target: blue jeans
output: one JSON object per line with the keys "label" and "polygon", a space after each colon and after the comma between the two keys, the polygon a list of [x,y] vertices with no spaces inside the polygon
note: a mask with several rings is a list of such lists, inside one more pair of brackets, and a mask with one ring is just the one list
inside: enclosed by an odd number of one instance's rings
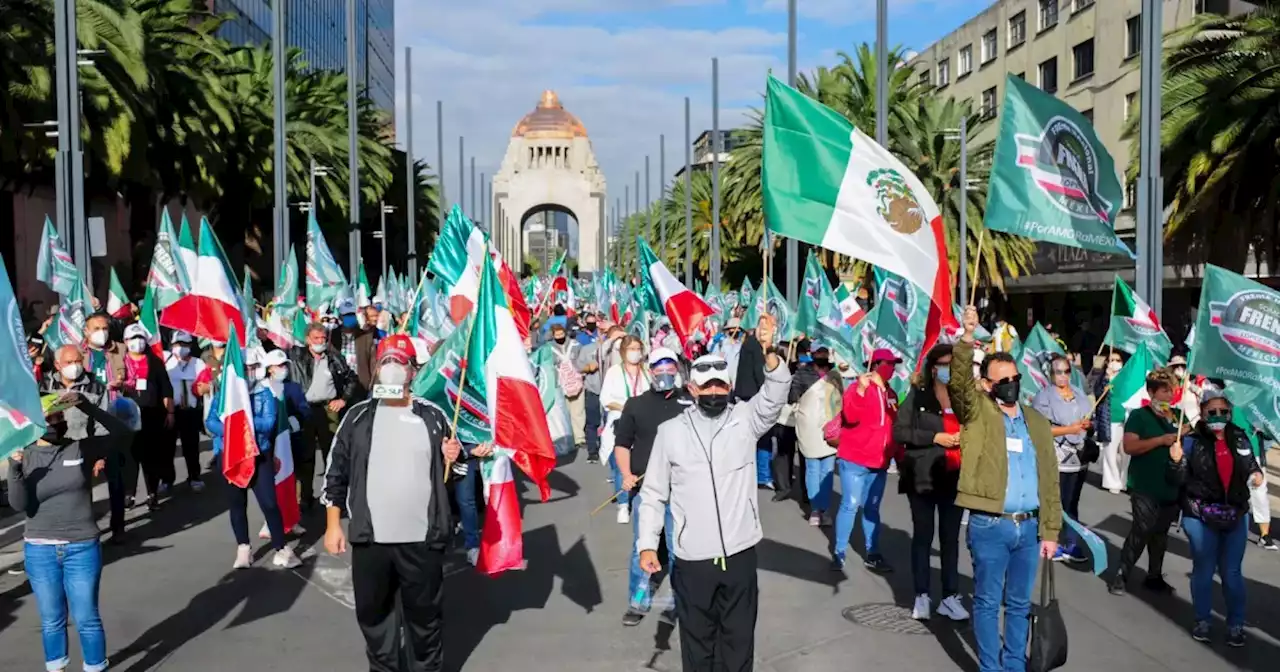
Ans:
{"label": "blue jeans", "polygon": [[480,547],[481,532],[479,524],[479,514],[476,496],[476,481],[479,477],[480,464],[478,459],[467,459],[466,464],[468,468],[465,476],[453,479],[454,492],[458,504],[464,540],[464,546],[467,550]]}
{"label": "blue jeans", "polygon": [[1227,609],[1226,620],[1228,627],[1243,627],[1245,618],[1245,584],[1241,567],[1246,548],[1249,519],[1246,514],[1231,531],[1222,531],[1209,527],[1201,519],[1184,516],[1182,524],[1191,548],[1193,565],[1190,581],[1192,601],[1196,621],[1210,621],[1212,605],[1213,576],[1215,572],[1220,575]]}
{"label": "blue jeans", "polygon": [[94,540],[54,545],[24,543],[25,570],[35,596],[41,620],[42,638],[47,671],[61,670],[69,666],[67,630],[68,609],[78,631],[86,672],[97,672],[107,669],[106,640],[98,608],[98,598],[102,564],[99,542]]}
{"label": "blue jeans", "polygon": [[833,491],[834,471],[836,457],[834,455],[824,458],[805,458],[805,484],[812,511],[824,512],[829,509],[831,496]]}
{"label": "blue jeans", "polygon": [[[972,510],[968,526],[967,541],[974,569],[973,626],[980,672],[1025,672],[1027,649],[1031,598],[1039,562],[1040,540],[1038,534],[1038,520],[1034,518],[1016,524],[1011,520]],[[1003,643],[1000,628],[1000,611],[1002,600],[1005,605]]]}
{"label": "blue jeans", "polygon": [[[649,575],[642,570],[639,563],[639,553],[636,548],[639,530],[639,513],[642,497],[638,492],[631,500],[633,535],[629,576],[628,596],[629,608],[647,613],[652,606],[652,591],[648,585]],[[664,532],[667,549],[667,562],[670,575],[675,573],[675,564],[673,536],[674,524],[669,505],[666,509],[664,524]],[[637,595],[641,599],[637,602]]]}
{"label": "blue jeans", "polygon": [[835,523],[834,555],[840,559],[844,559],[858,512],[862,511],[866,553],[868,557],[878,555],[880,508],[887,480],[887,470],[876,470],[838,458],[836,463],[841,483],[841,501]]}
{"label": "blue jeans", "polygon": [[[616,451],[610,453],[608,464],[613,481],[613,486],[616,492],[621,489],[623,480],[621,472],[616,460]],[[623,491],[615,498],[615,503],[621,505],[627,505],[630,500],[629,492]]]}
{"label": "blue jeans", "polygon": [[759,439],[756,451],[757,455],[757,481],[758,485],[770,484],[773,480],[770,468],[773,454],[773,443],[775,436],[775,431],[772,427],[766,434]]}

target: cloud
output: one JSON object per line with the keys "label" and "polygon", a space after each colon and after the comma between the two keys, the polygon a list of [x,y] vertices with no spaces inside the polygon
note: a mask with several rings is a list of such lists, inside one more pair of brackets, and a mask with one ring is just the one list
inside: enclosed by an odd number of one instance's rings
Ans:
{"label": "cloud", "polygon": [[[721,128],[740,125],[748,108],[760,105],[766,71],[785,72],[785,24],[774,32],[742,24],[712,29],[653,24],[621,12],[722,4],[723,0],[475,0],[463,2],[399,2],[396,19],[397,71],[403,77],[403,46],[413,47],[414,154],[434,166],[437,162],[436,100],[444,100],[444,184],[450,201],[458,197],[458,136],[465,136],[468,186],[464,206],[470,205],[469,158],[475,155],[477,170],[491,177],[501,163],[513,126],[535,106],[543,89],[555,89],[567,109],[584,123],[608,183],[611,208],[650,154],[653,176],[650,197],[659,195],[659,135],[666,134],[667,179],[684,163],[684,95],[691,98],[693,136],[711,127],[711,57],[720,58]],[[397,122],[403,139],[403,93]],[[574,23],[563,18],[574,11]]]}

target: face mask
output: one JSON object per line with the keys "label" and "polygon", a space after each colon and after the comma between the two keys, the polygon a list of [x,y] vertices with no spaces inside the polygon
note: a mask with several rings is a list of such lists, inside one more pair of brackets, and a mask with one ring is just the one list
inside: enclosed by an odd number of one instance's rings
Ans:
{"label": "face mask", "polygon": [[107,342],[107,333],[104,329],[90,333],[88,339],[90,343],[96,347],[103,347]]}
{"label": "face mask", "polygon": [[286,380],[288,377],[288,368],[281,367],[271,372],[271,380],[279,382]]}
{"label": "face mask", "polygon": [[875,372],[886,382],[890,380],[894,375],[895,365],[891,364],[883,364],[876,367]]}
{"label": "face mask", "polygon": [[382,365],[379,371],[378,377],[379,383],[386,385],[404,385],[408,378],[408,373],[407,368],[403,365],[393,362]]}
{"label": "face mask", "polygon": [[949,384],[951,376],[949,366],[938,366],[935,370],[935,380],[943,384]]}
{"label": "face mask", "polygon": [[1010,406],[1016,404],[1020,393],[1020,381],[1002,381],[992,386],[991,394],[1001,405]]}
{"label": "face mask", "polygon": [[77,380],[83,372],[82,364],[74,363],[63,366],[60,370],[61,375],[68,380]]}
{"label": "face mask", "polygon": [[1123,365],[1119,362],[1108,362],[1106,369],[1107,373],[1114,375],[1118,373],[1121,369]]}
{"label": "face mask", "polygon": [[566,341],[566,337],[562,335],[560,336],[554,338],[554,339],[557,344],[564,344]]}
{"label": "face mask", "polygon": [[336,323],[330,322],[325,322],[324,327],[327,331],[331,331],[337,327]]}
{"label": "face mask", "polygon": [[702,393],[697,398],[696,402],[698,406],[705,415],[712,418],[717,417],[723,413],[727,408],[729,404],[729,395],[726,393]]}
{"label": "face mask", "polygon": [[628,351],[626,354],[626,359],[628,363],[634,364],[638,364],[642,360],[643,356],[642,352],[632,351]]}
{"label": "face mask", "polygon": [[310,351],[315,354],[323,354],[327,349],[327,344],[323,343],[313,343],[309,345]]}
{"label": "face mask", "polygon": [[813,363],[813,358],[809,355],[800,355],[798,358],[799,363]]}
{"label": "face mask", "polygon": [[594,333],[597,327],[596,323],[588,322],[585,326],[585,331],[589,333]]}
{"label": "face mask", "polygon": [[132,339],[127,342],[127,349],[133,353],[142,353],[146,347],[146,343],[144,339]]}
{"label": "face mask", "polygon": [[1171,413],[1171,402],[1167,401],[1161,401],[1153,400],[1151,404],[1159,413]]}
{"label": "face mask", "polygon": [[183,346],[176,346],[172,348],[172,352],[175,357],[181,358],[185,358],[189,355],[190,351],[189,347]]}
{"label": "face mask", "polygon": [[64,418],[56,422],[48,422],[44,433],[41,438],[50,443],[60,443],[65,437],[67,430],[67,424]]}
{"label": "face mask", "polygon": [[677,374],[669,373],[658,373],[653,375],[653,380],[651,388],[659,392],[667,392],[673,390],[678,384],[678,378]]}
{"label": "face mask", "polygon": [[358,322],[354,314],[350,314],[342,316],[342,326],[346,329],[356,329],[358,326]]}
{"label": "face mask", "polygon": [[1215,433],[1222,433],[1228,423],[1225,418],[1218,418],[1216,417],[1206,420],[1206,424],[1209,428],[1209,429]]}

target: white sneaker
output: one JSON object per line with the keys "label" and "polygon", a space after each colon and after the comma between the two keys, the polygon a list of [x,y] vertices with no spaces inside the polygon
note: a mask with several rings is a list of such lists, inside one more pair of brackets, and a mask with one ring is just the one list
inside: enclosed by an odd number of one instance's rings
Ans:
{"label": "white sneaker", "polygon": [[265,523],[264,523],[258,534],[258,538],[262,540],[269,540],[271,537],[269,529]]}
{"label": "white sneaker", "polygon": [[466,555],[467,561],[470,565],[474,567],[478,565],[479,548],[472,548],[466,550]]}
{"label": "white sneaker", "polygon": [[240,569],[249,568],[252,563],[251,545],[245,544],[237,546],[236,558],[233,564],[233,569]]}
{"label": "white sneaker", "polygon": [[298,536],[305,534],[306,529],[299,524],[295,524],[288,532],[293,535]]}
{"label": "white sneaker", "polygon": [[302,563],[294,554],[290,548],[285,547],[275,553],[272,561],[273,567],[290,569],[300,566]]}
{"label": "white sneaker", "polygon": [[968,620],[970,616],[969,612],[965,609],[958,595],[953,594],[944,599],[940,604],[938,608],[938,613],[954,621],[961,621]]}
{"label": "white sneaker", "polygon": [[929,620],[932,610],[931,600],[928,594],[921,594],[916,596],[912,612],[912,618],[916,620],[923,621]]}
{"label": "white sneaker", "polygon": [[625,504],[618,504],[617,509],[616,522],[619,524],[630,524],[631,517],[630,514],[629,505]]}

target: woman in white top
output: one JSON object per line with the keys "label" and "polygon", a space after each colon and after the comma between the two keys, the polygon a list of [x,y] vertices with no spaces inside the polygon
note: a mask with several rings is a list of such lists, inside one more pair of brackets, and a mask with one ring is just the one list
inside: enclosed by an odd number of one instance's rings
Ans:
{"label": "woman in white top", "polygon": [[[627,400],[648,391],[650,383],[643,361],[645,357],[643,341],[635,336],[628,335],[621,339],[619,347],[620,361],[606,371],[601,387],[600,402],[605,421],[605,427],[602,435],[601,450],[605,452],[611,475],[610,482],[621,488],[622,478],[613,453],[614,441],[614,426]],[[629,494],[625,491],[617,496],[617,523],[630,524]]]}

